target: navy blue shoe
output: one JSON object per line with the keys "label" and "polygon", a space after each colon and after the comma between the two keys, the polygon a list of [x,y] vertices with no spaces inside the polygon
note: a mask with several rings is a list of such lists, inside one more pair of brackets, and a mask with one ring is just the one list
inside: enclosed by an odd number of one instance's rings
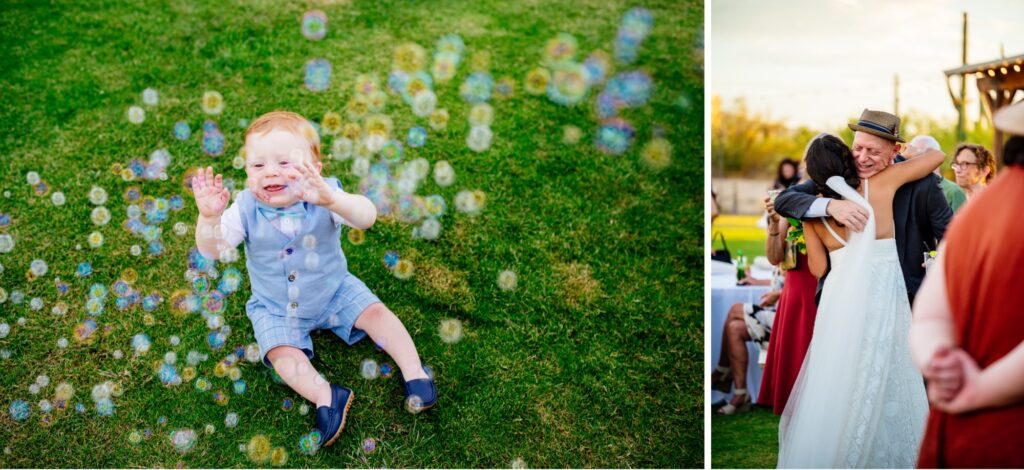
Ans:
{"label": "navy blue shoe", "polygon": [[429,409],[436,405],[438,397],[435,382],[430,372],[424,367],[424,371],[429,377],[425,379],[417,379],[404,382],[405,386],[405,406],[409,412],[416,413]]}
{"label": "navy blue shoe", "polygon": [[347,414],[351,405],[354,400],[354,394],[351,389],[337,385],[331,384],[331,388],[332,398],[330,407],[324,406],[316,408],[316,426],[322,437],[322,443],[319,447],[325,447],[329,446],[335,442],[342,432],[347,418]]}

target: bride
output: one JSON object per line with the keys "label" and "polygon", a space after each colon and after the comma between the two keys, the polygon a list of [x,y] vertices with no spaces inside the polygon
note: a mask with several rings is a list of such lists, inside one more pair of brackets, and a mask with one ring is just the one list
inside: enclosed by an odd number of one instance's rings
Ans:
{"label": "bride", "polygon": [[946,156],[935,149],[888,167],[868,179],[859,180],[851,150],[837,136],[821,134],[809,144],[805,158],[808,173],[821,195],[853,201],[868,210],[869,218],[863,232],[854,232],[824,218],[804,222],[809,268],[820,279],[830,267],[823,289],[811,343],[779,426],[780,447],[778,464],[779,468],[836,467],[913,468],[928,409],[922,376],[912,364],[907,345],[911,312],[894,239],[892,205],[895,192],[902,184],[924,177],[940,165]]}

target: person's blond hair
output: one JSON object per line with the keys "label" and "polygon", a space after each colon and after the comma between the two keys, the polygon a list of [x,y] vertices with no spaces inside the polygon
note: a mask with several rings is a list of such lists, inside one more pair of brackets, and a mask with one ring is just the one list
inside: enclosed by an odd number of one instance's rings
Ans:
{"label": "person's blond hair", "polygon": [[273,130],[286,130],[302,137],[310,142],[310,150],[315,162],[321,161],[320,142],[318,134],[306,118],[297,113],[279,110],[266,113],[255,119],[247,128],[243,140],[246,141],[251,134],[265,134]]}

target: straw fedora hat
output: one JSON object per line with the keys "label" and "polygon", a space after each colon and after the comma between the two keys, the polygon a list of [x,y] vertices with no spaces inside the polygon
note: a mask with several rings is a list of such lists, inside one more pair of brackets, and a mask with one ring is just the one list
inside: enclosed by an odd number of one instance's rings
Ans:
{"label": "straw fedora hat", "polygon": [[1024,100],[1000,110],[994,115],[993,120],[994,126],[1001,131],[1018,136],[1024,136]]}
{"label": "straw fedora hat", "polygon": [[868,133],[889,140],[902,143],[906,142],[899,134],[900,119],[895,115],[881,111],[876,111],[864,109],[860,118],[856,124],[849,124],[849,128],[853,130]]}

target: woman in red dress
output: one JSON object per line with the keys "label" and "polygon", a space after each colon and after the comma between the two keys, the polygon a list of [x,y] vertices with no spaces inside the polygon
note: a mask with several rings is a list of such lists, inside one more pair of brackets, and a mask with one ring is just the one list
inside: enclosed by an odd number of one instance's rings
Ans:
{"label": "woman in red dress", "polygon": [[1024,291],[1021,280],[1024,274],[1024,224],[1020,223],[1019,203],[1024,200],[1024,119],[1024,105],[1018,104],[1005,109],[996,116],[996,126],[1016,135],[1005,144],[1004,162],[1008,167],[989,186],[958,213],[946,234],[945,241],[916,298],[910,337],[911,354],[927,381],[931,408],[918,461],[918,467],[989,467],[1024,468],[1024,433],[1020,432],[1024,417],[1024,320]]}
{"label": "woman in red dress", "polygon": [[[806,254],[798,254],[796,269],[787,270],[783,289],[780,297],[769,343],[765,368],[759,392],[758,403],[772,408],[775,414],[781,415],[784,409],[792,388],[800,371],[811,340],[817,308],[815,304],[815,297],[818,281],[810,272]],[[775,236],[786,237],[786,230],[782,229]],[[769,201],[768,207],[769,213],[774,214],[773,207]],[[788,223],[783,219],[783,224]]]}

